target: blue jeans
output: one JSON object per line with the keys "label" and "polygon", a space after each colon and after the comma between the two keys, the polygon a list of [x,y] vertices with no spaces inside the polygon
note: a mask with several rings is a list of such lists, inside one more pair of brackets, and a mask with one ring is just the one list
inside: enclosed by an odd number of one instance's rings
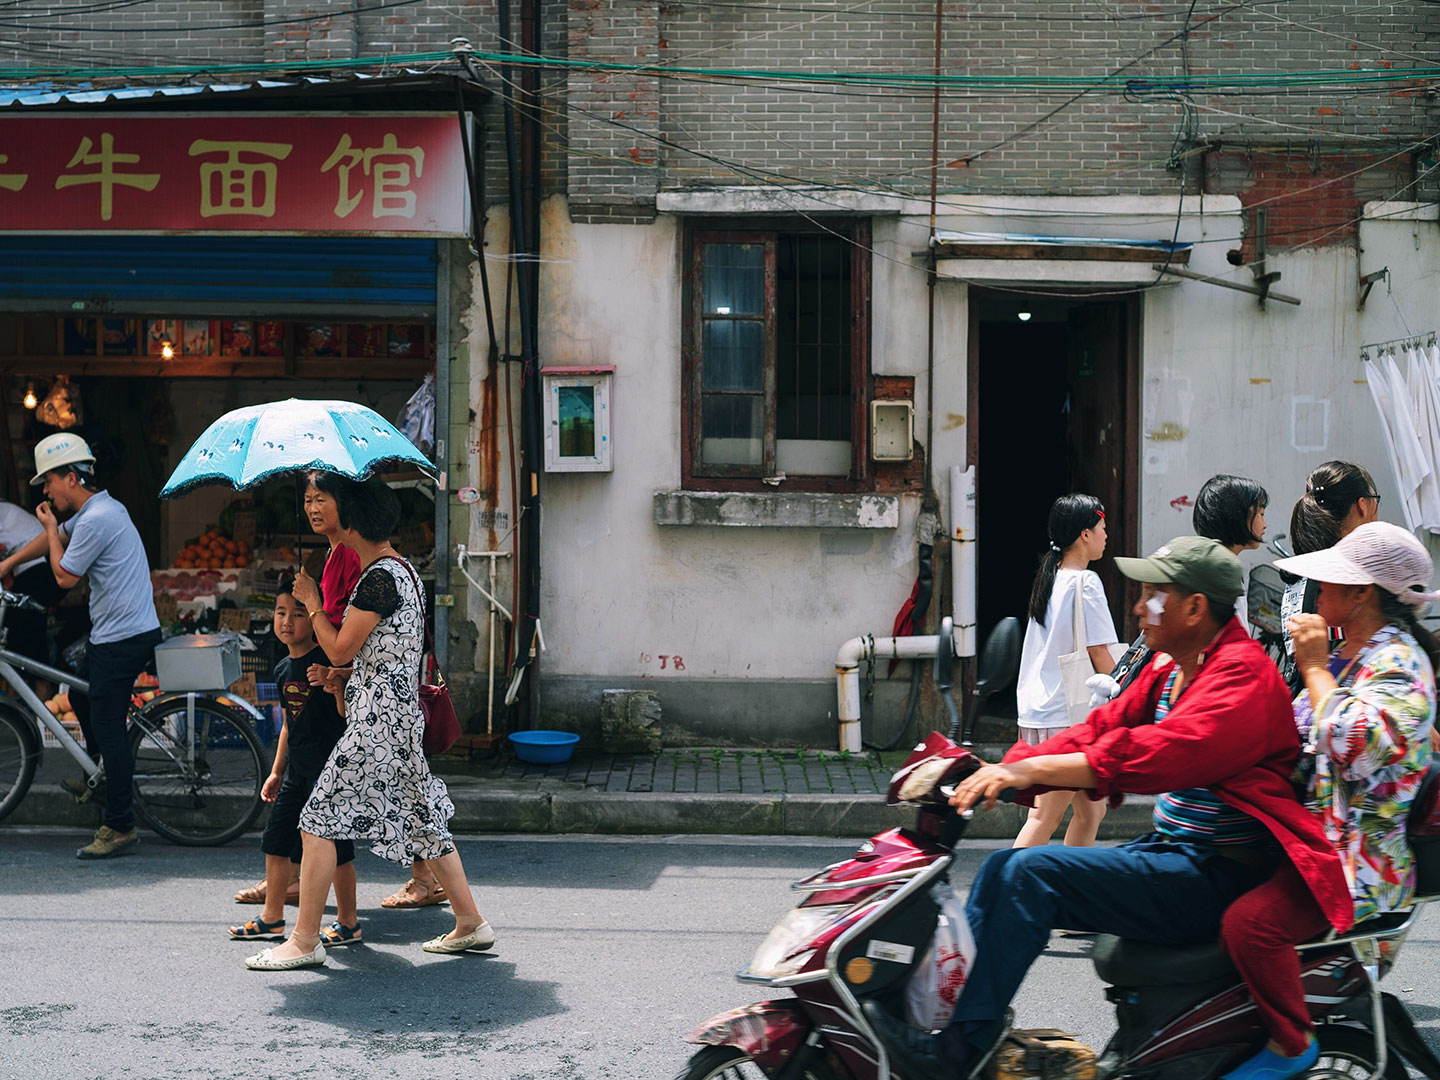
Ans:
{"label": "blue jeans", "polygon": [[103,823],[118,832],[127,832],[134,827],[133,792],[134,764],[129,745],[127,719],[135,679],[150,661],[162,636],[157,629],[115,642],[87,645],[89,683],[88,710],[77,710],[88,750],[94,755],[98,753],[105,770],[106,804]]}
{"label": "blue jeans", "polygon": [[1110,934],[1159,944],[1196,945],[1216,939],[1225,907],[1272,875],[1276,861],[1267,858],[1252,866],[1225,856],[1209,845],[1165,842],[1154,833],[1118,847],[1039,847],[997,851],[986,860],[973,882],[966,910],[976,945],[975,961],[952,1016],[951,1026],[976,1050],[986,1051],[1000,1033],[1005,1012],[1033,961],[1045,949],[1052,929],[1058,928]]}

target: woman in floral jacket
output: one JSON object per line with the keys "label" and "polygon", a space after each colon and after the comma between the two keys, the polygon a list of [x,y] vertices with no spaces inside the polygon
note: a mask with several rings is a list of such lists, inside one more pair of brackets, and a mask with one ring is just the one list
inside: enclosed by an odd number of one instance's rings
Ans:
{"label": "woman in floral jacket", "polygon": [[[1305,745],[1299,772],[1307,805],[1316,813],[1342,864],[1354,903],[1356,922],[1410,905],[1414,890],[1414,861],[1405,834],[1407,815],[1430,757],[1436,702],[1437,641],[1415,621],[1420,608],[1440,595],[1428,591],[1434,567],[1424,545],[1398,526],[1377,522],[1360,526],[1331,548],[1277,561],[1277,568],[1321,583],[1316,613],[1296,615],[1288,621],[1305,690],[1294,699],[1295,721]],[[1226,1080],[1281,1080],[1305,1072],[1319,1056],[1300,981],[1300,965],[1294,946],[1327,930],[1328,923],[1288,862],[1266,883],[1235,902],[1225,915],[1221,938],[1247,982],[1266,991],[1254,993],[1257,1009],[1273,1037],[1261,1052],[1229,1073]],[[1342,629],[1341,645],[1331,650],[1327,625]]]}

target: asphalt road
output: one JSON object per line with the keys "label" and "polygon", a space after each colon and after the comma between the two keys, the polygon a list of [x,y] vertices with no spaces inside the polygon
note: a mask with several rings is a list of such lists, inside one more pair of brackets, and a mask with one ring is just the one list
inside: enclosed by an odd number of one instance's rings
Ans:
{"label": "asphalt road", "polygon": [[[430,956],[418,943],[450,926],[448,908],[383,912],[377,902],[403,880],[404,872],[366,853],[359,857],[360,900],[366,945],[332,950],[327,968],[282,974],[249,972],[240,961],[258,946],[228,940],[223,927],[259,911],[230,902],[234,889],[257,878],[262,860],[254,837],[217,850],[177,848],[146,834],[139,853],[107,863],[80,863],[72,855],[85,836],[75,831],[7,828],[0,838],[0,1077],[126,1080],[282,1077],[477,1077],[486,1080],[662,1080],[678,1073],[692,1050],[682,1036],[712,1014],[766,995],[732,980],[769,928],[795,901],[787,883],[849,853],[853,845],[789,838],[463,838],[459,845],[484,912],[497,928],[497,949],[491,955]],[[1071,1029],[1096,1046],[1109,1035],[1109,1011],[1088,961],[1088,941],[1058,937],[1032,972],[1017,1004],[1020,1024]],[[1440,916],[1431,911],[1413,935],[1387,986],[1409,1001],[1433,1045],[1440,1046]],[[962,848],[956,881],[966,881],[994,842]]]}

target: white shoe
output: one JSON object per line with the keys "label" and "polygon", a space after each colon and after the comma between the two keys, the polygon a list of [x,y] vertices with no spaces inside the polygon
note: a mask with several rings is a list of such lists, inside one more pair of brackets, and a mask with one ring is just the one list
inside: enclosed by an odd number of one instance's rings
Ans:
{"label": "white shoe", "polygon": [[245,966],[250,970],[279,971],[324,966],[326,962],[326,952],[323,944],[318,944],[311,953],[284,960],[273,959],[273,948],[267,948],[245,960]]}
{"label": "white shoe", "polygon": [[469,934],[453,938],[442,935],[426,942],[421,946],[425,952],[446,954],[463,952],[469,950],[484,950],[493,946],[496,939],[493,930],[488,922],[483,919]]}

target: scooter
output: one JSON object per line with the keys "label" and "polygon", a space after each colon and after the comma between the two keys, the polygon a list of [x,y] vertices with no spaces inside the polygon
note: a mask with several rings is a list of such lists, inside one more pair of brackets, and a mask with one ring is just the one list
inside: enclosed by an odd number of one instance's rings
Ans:
{"label": "scooter", "polygon": [[[854,856],[792,884],[805,898],[773,929],[738,980],[795,994],[758,1002],[715,1016],[686,1037],[700,1046],[678,1080],[904,1080],[862,1012],[861,1003],[872,999],[896,1016],[904,1016],[907,987],[934,936],[956,844],[963,838],[971,813],[958,814],[947,804],[958,783],[981,765],[967,739],[982,700],[1011,681],[1018,663],[1019,627],[1013,618],[995,629],[981,654],[974,700],[958,744],[959,719],[950,692],[952,627],[943,621],[935,681],[952,720],[949,738],[933,732],[893,776],[886,803],[917,806],[915,828],[890,829],[862,843]],[[1101,935],[1091,957],[1117,1015],[1117,1030],[1099,1054],[1055,1030],[1010,1031],[980,1072],[986,1080],[1212,1080],[1252,1055],[1268,1037],[1246,989],[1219,943],[1190,948],[1163,947]],[[1322,1052],[1308,1080],[1406,1080],[1405,1060],[1434,1080],[1440,1080],[1440,1063],[1425,1045],[1402,1003],[1378,987],[1428,898],[1440,895],[1440,850],[1414,849],[1435,864],[1421,868],[1423,896],[1408,910],[1365,922],[1351,933],[1302,945],[1302,978]],[[1434,765],[1412,815],[1412,837],[1417,813],[1440,835],[1440,787]]]}

